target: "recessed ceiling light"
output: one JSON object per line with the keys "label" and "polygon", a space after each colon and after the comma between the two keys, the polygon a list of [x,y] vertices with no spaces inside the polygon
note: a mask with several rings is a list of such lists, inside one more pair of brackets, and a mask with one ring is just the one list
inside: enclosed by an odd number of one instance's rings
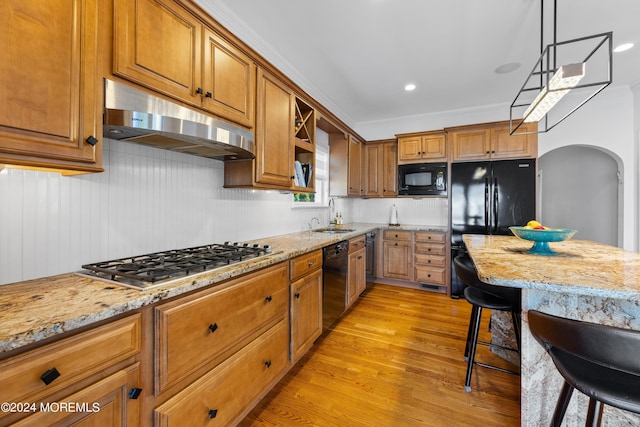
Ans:
{"label": "recessed ceiling light", "polygon": [[513,62],[511,63],[507,63],[500,66],[494,70],[495,73],[500,74],[504,74],[512,72],[520,68],[521,64],[517,62]]}
{"label": "recessed ceiling light", "polygon": [[617,53],[625,51],[630,49],[635,45],[632,43],[623,43],[615,48],[613,51]]}
{"label": "recessed ceiling light", "polygon": [[404,90],[410,92],[408,91],[412,91],[416,89],[416,85],[412,83],[410,83],[405,85]]}

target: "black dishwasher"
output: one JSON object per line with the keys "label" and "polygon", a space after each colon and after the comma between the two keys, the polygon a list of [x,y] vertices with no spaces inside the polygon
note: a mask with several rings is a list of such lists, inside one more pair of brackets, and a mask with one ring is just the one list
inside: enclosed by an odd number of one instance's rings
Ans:
{"label": "black dishwasher", "polygon": [[325,330],[331,326],[346,310],[346,295],[348,263],[349,242],[345,240],[323,248],[323,329]]}

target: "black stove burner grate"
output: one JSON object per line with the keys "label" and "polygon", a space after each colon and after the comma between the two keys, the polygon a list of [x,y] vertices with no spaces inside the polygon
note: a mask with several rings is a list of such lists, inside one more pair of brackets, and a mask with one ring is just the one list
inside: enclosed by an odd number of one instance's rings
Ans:
{"label": "black stove burner grate", "polygon": [[226,244],[214,244],[182,249],[165,251],[143,255],[83,265],[82,268],[89,271],[89,275],[137,287],[144,288],[169,280],[219,268],[229,265],[271,254],[271,249],[268,245],[262,246],[224,242]]}

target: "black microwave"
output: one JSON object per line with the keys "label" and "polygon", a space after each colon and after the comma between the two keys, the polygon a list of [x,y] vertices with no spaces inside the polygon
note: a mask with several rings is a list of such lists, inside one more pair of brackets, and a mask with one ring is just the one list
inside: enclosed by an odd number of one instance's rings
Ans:
{"label": "black microwave", "polygon": [[415,196],[433,195],[442,196],[447,195],[447,163],[425,163],[398,165],[398,195]]}

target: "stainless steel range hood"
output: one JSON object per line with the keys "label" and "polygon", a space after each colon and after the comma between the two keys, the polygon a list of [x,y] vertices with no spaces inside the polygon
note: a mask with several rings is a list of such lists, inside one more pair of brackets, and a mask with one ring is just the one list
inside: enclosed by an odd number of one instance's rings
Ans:
{"label": "stainless steel range hood", "polygon": [[105,79],[104,137],[114,139],[149,145],[159,148],[220,160],[254,159],[254,134],[246,129],[225,122],[199,112],[137,90],[125,85]]}

